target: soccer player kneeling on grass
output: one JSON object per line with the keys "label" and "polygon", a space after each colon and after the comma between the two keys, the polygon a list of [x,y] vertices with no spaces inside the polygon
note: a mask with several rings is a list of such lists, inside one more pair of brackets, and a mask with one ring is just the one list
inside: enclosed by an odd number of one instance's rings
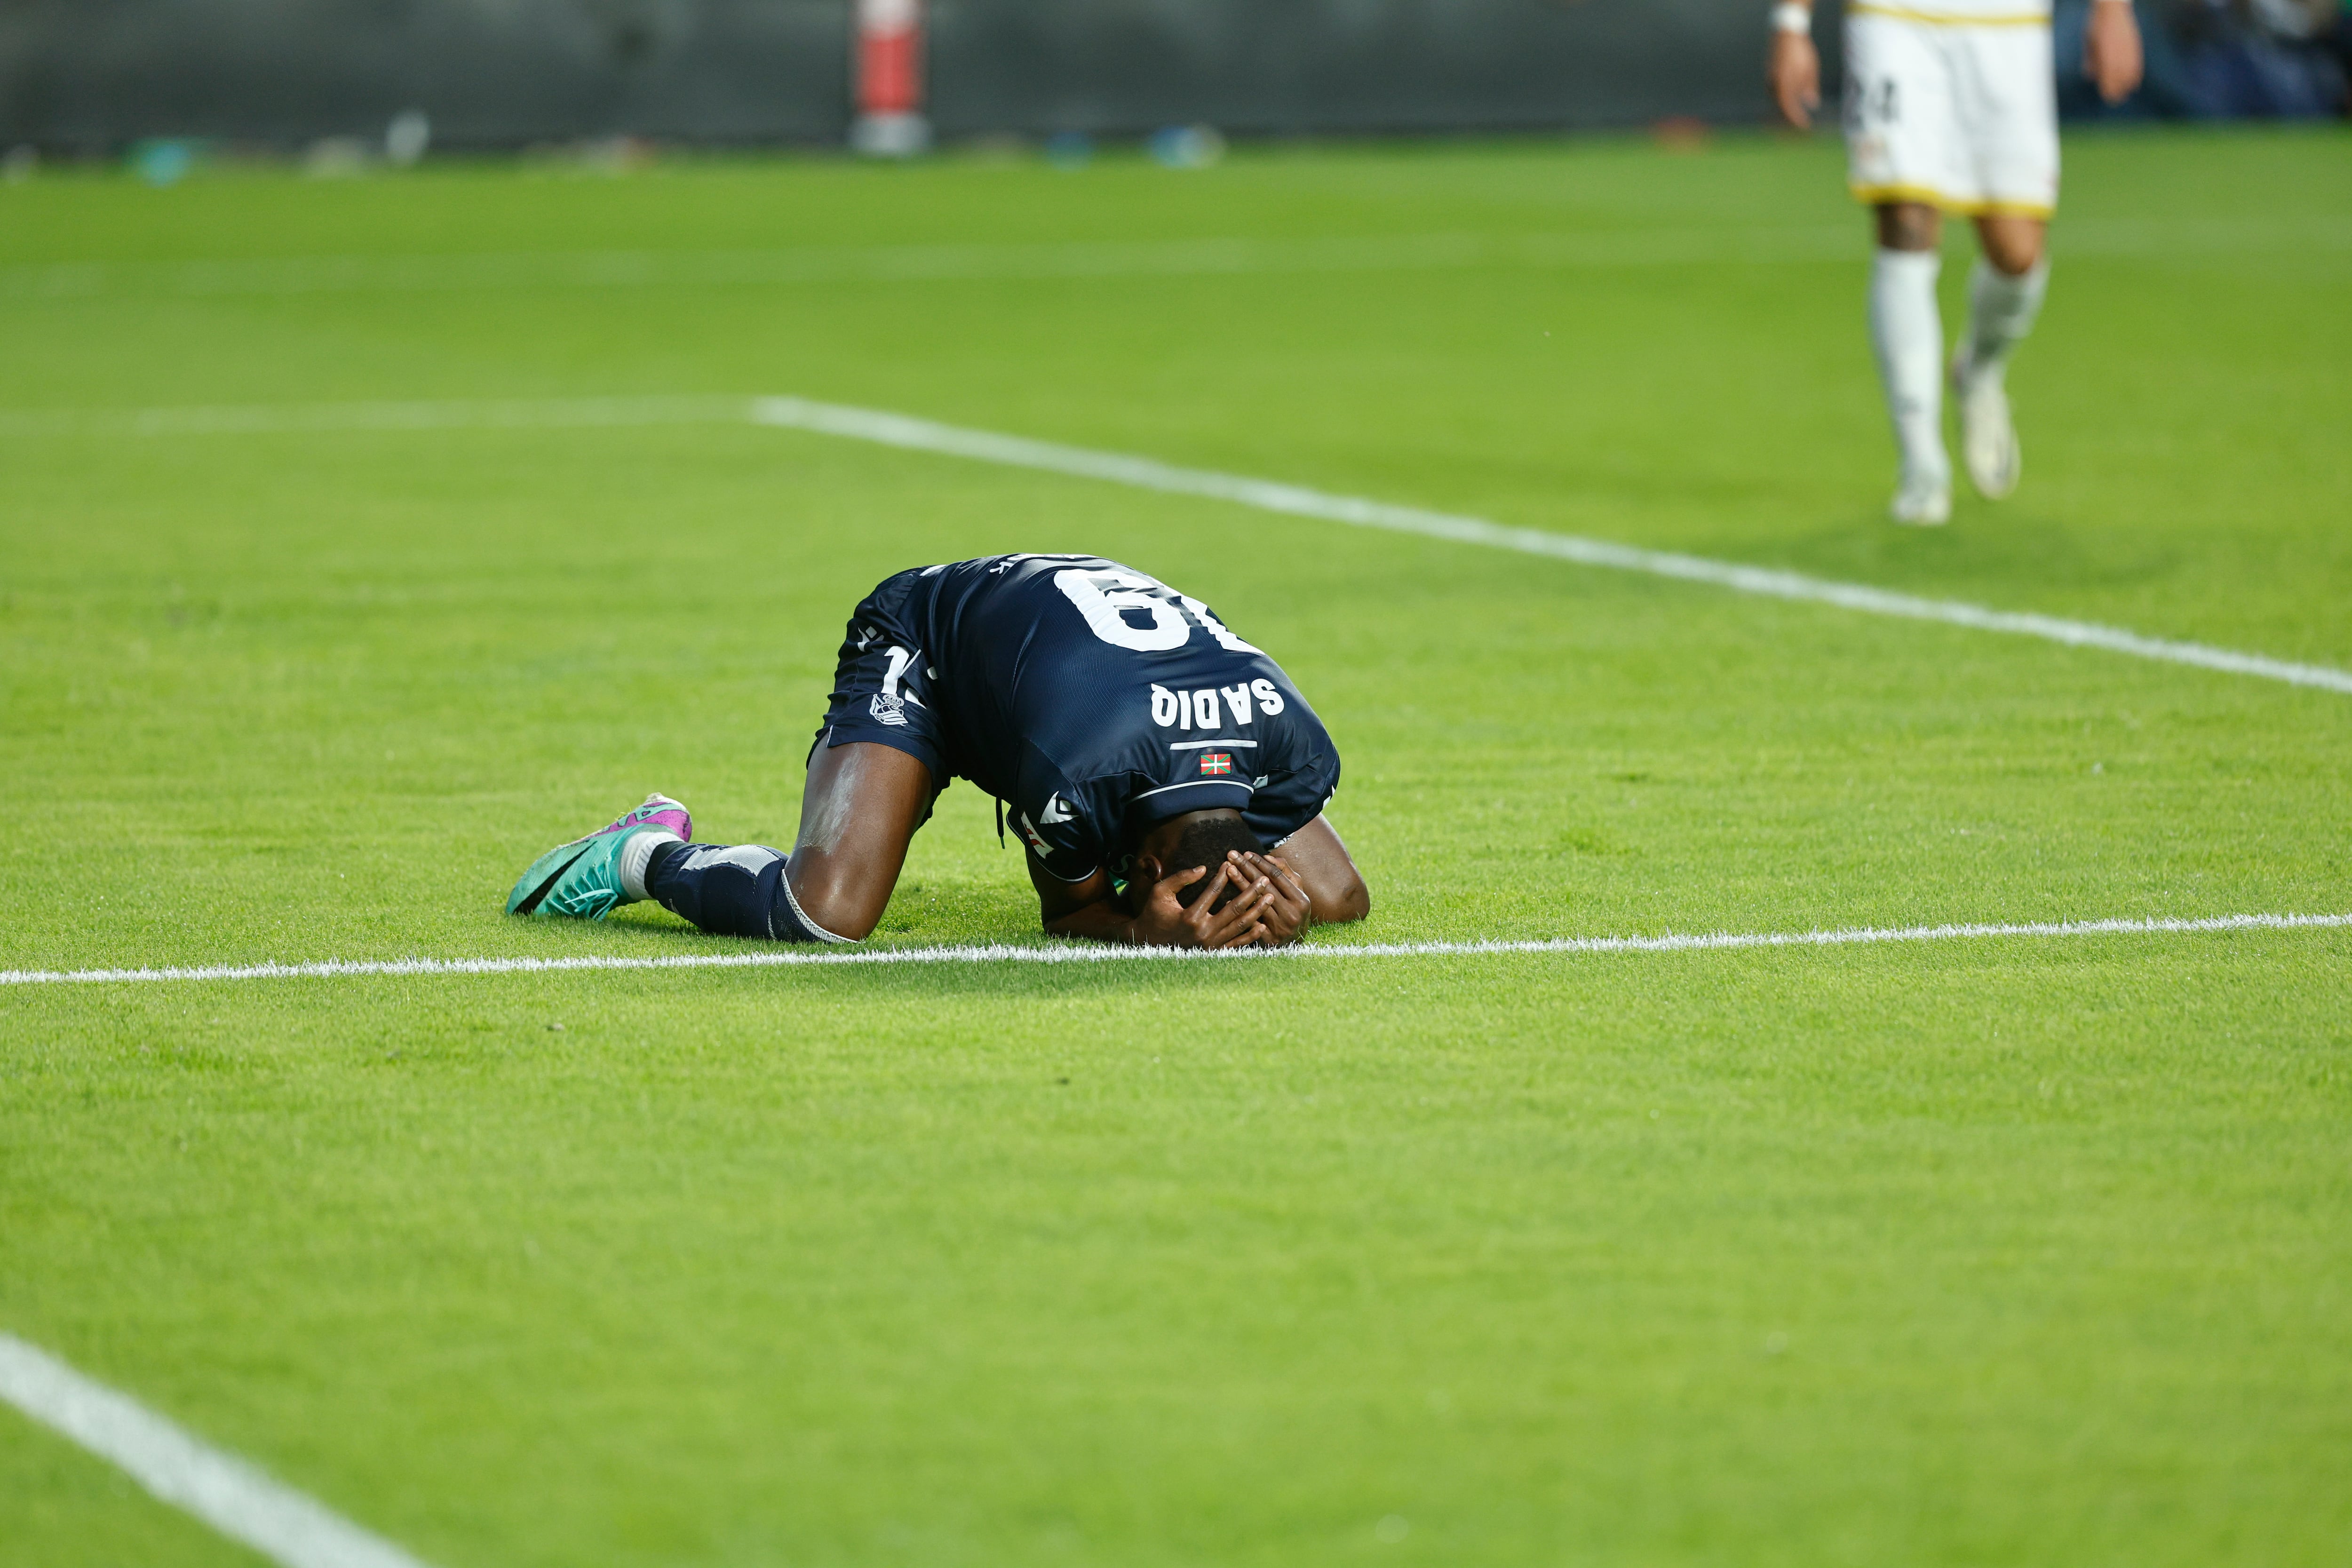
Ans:
{"label": "soccer player kneeling on grass", "polygon": [[1369,890],[1322,810],[1339,784],[1339,760],[1326,730],[1277,664],[1233,633],[1206,605],[1139,572],[1094,556],[1014,554],[910,570],[887,579],[856,609],[840,651],[830,707],[813,749],[794,850],[692,844],[688,809],[659,794],[598,833],[551,850],[525,870],[507,901],[509,913],[599,919],[619,905],[650,898],[709,932],[786,941],[847,942],[867,936],[883,914],[914,835],[951,778],[965,777],[998,799],[1021,834],[1046,931],[1129,944],[1212,948],[1287,944],[1317,922],[1357,921],[1369,912]]}

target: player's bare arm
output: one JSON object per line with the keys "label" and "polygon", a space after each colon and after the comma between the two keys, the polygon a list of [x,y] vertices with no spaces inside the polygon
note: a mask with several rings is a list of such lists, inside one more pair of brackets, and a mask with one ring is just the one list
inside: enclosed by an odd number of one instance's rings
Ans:
{"label": "player's bare arm", "polygon": [[1768,83],[1780,113],[1787,123],[1799,130],[1810,130],[1821,102],[1819,54],[1811,33],[1811,6],[1790,0],[1774,7],[1772,40],[1768,58]]}
{"label": "player's bare arm", "polygon": [[[1311,924],[1348,922],[1366,919],[1371,907],[1369,888],[1339,837],[1327,818],[1319,816],[1261,858],[1242,854],[1244,862],[1264,861],[1275,888],[1273,929],[1279,939],[1287,940]],[[1288,910],[1297,922],[1286,936],[1279,922]]]}
{"label": "player's bare arm", "polygon": [[2084,74],[2094,83],[2105,102],[2118,104],[2139,87],[2144,72],[2144,47],[2132,0],[2095,0],[2086,26]]}

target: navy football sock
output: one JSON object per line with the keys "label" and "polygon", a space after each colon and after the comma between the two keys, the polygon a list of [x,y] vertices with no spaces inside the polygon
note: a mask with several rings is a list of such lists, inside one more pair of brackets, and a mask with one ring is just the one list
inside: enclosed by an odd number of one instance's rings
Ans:
{"label": "navy football sock", "polygon": [[686,843],[675,839],[656,844],[650,852],[643,876],[649,895],[665,863],[668,858],[688,847]]}
{"label": "navy football sock", "polygon": [[665,845],[655,850],[646,867],[646,885],[651,898],[709,933],[782,941],[843,942],[849,941],[814,924],[800,910],[785,875],[787,858],[761,845],[733,847],[680,843]]}

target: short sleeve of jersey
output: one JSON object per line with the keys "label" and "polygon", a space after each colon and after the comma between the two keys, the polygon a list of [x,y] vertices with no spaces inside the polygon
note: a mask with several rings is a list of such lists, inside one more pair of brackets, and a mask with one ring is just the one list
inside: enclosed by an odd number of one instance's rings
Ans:
{"label": "short sleeve of jersey", "polygon": [[1268,772],[1255,778],[1252,796],[1242,813],[1246,825],[1270,847],[1291,837],[1321,814],[1339,785],[1339,758],[1318,723],[1313,728],[1312,741],[1300,749],[1304,753],[1267,759]]}
{"label": "short sleeve of jersey", "polygon": [[1025,747],[1027,765],[1023,768],[1020,796],[1009,812],[1022,837],[1051,875],[1069,884],[1082,881],[1098,870],[1108,870],[1115,860],[1125,799],[1115,780],[1097,781],[1083,786],[1068,785],[1034,747]]}

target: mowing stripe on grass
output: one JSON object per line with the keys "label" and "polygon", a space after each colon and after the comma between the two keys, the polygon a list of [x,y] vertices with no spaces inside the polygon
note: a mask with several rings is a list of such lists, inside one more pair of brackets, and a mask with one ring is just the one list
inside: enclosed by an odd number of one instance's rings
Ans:
{"label": "mowing stripe on grass", "polygon": [[1174,465],[1145,458],[943,424],[917,416],[792,397],[658,396],[572,399],[352,403],[341,405],[194,406],[115,412],[0,411],[0,437],[259,435],[310,432],[594,427],[746,422],[1248,506],[1271,512],[1476,545],[1875,615],[1934,622],[2352,694],[2352,672],[2036,613],[2018,612],[1813,577],[1790,571],[1726,562],[1322,491],[1293,484]]}
{"label": "mowing stripe on grass", "polygon": [[589,971],[654,971],[672,969],[987,964],[1041,965],[1118,963],[1241,963],[1339,959],[1571,955],[1853,946],[2000,938],[2062,938],[2339,928],[2352,927],[2352,913],[2318,915],[2274,914],[1848,929],[1791,932],[1673,934],[1507,941],[1304,944],[1286,948],[1209,951],[1080,944],[1031,945],[1001,944],[889,949],[792,948],[654,957],[596,955],[563,958],[413,959],[73,971],[0,971],[0,985],[180,983],[383,976],[491,975]]}
{"label": "mowing stripe on grass", "polygon": [[750,399],[721,395],[426,401],[373,401],[302,405],[193,405],[117,411],[0,411],[0,437],[48,438],[79,436],[166,437],[521,429],[551,429],[740,424],[750,420]]}
{"label": "mowing stripe on grass", "polygon": [[1507,268],[1644,267],[1853,258],[1865,253],[1856,230],[1843,225],[1737,230],[1641,230],[1528,236],[1446,233],[1283,239],[1211,237],[1172,240],[832,246],[726,250],[648,250],[319,256],[137,263],[65,263],[0,268],[0,298],[68,299],[131,293],[203,297],[367,292],[1041,280]]}
{"label": "mowing stripe on grass", "polygon": [[[1301,275],[1481,269],[1602,269],[1721,264],[1859,263],[1869,252],[1864,232],[1851,224],[1704,228],[1639,228],[1525,235],[1450,232],[1274,239],[1224,237],[1150,241],[990,242],[726,249],[547,251],[242,258],[152,262],[68,262],[0,267],[0,299],[66,300],[126,294],[203,297],[659,287],[705,287]],[[2069,218],[2059,241],[2066,257],[2165,258],[2275,252],[2318,256],[2352,248],[2352,225],[2328,214],[2252,218],[2137,220]]]}
{"label": "mowing stripe on grass", "polygon": [[286,1568],[425,1568],[420,1560],[231,1455],[213,1447],[175,1424],[22,1340],[0,1331],[0,1399],[121,1468],[153,1496],[202,1520],[215,1530]]}

